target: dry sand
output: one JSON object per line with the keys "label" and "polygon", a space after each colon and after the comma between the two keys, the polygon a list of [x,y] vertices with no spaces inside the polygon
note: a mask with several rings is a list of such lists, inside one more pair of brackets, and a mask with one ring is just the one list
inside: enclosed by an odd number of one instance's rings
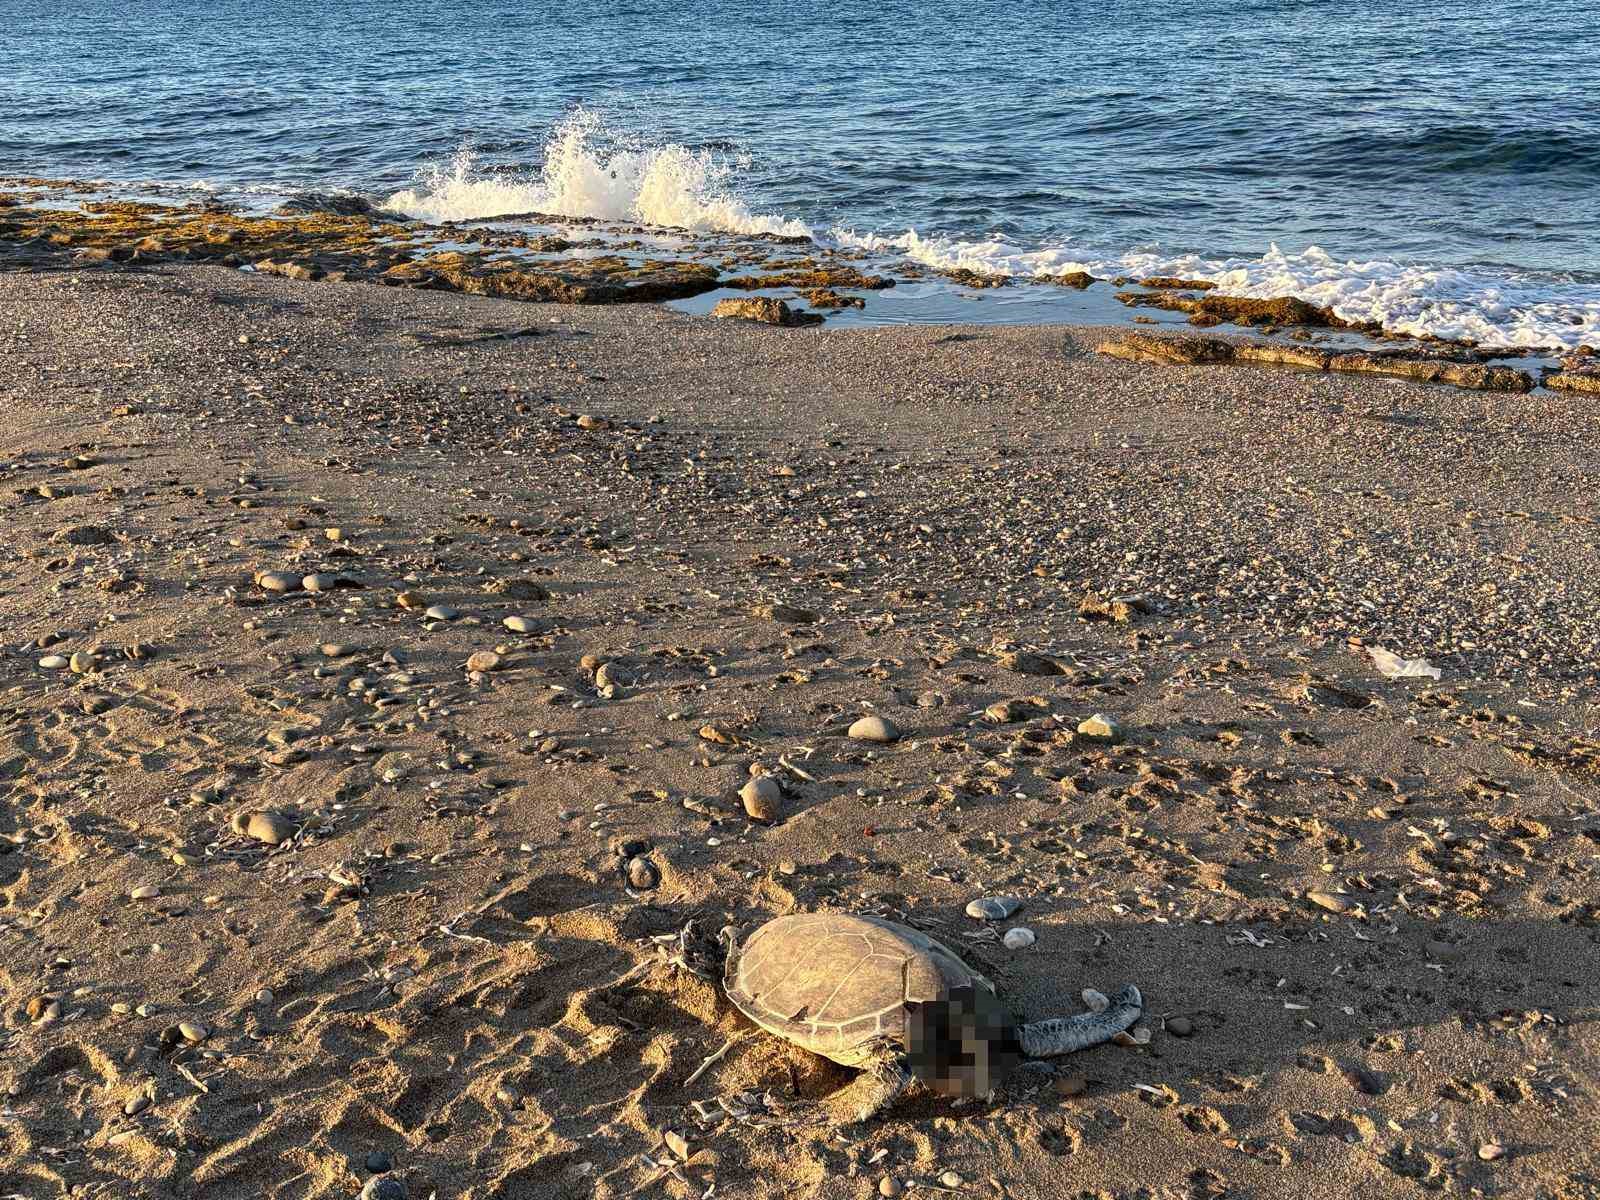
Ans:
{"label": "dry sand", "polygon": [[[1597,417],[1581,395],[1488,396],[1385,380],[1235,369],[1143,367],[1093,356],[1094,331],[1051,329],[774,330],[641,308],[575,309],[252,277],[214,267],[0,274],[0,459],[10,551],[0,581],[0,1197],[345,1197],[384,1174],[412,1197],[863,1197],[880,1193],[1070,1198],[1484,1195],[1572,1200],[1600,1195],[1596,1096],[1600,817]],[[991,1100],[955,1105],[918,1094],[866,1127],[845,1127],[856,1077],[755,1030],[707,985],[662,963],[653,936],[833,906],[909,919],[969,953],[1027,1018],[1079,1010],[1081,989],[1140,985],[1148,1044],[1102,1047],[1011,1078]],[[1384,679],[1354,639],[1432,660],[1443,681]],[[779,820],[746,821],[735,791],[761,769],[783,781]],[[907,735],[891,747],[850,742],[842,730],[864,712],[888,715]],[[963,915],[983,895],[1019,895],[1026,908],[997,927]],[[262,570],[362,585],[274,594],[254,584]],[[1144,600],[1127,622],[1084,619],[1087,592]],[[1124,745],[1095,745],[1073,732],[1096,711],[1125,727]],[[1011,952],[996,935],[1020,923],[1037,943]],[[774,602],[810,611],[809,623],[766,616]]]}

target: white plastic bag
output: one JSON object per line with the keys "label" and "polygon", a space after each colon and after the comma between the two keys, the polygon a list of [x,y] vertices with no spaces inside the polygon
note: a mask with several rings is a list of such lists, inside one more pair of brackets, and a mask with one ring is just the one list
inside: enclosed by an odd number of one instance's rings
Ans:
{"label": "white plastic bag", "polygon": [[1367,647],[1368,653],[1379,672],[1389,679],[1427,678],[1437,681],[1441,679],[1443,672],[1425,658],[1405,659],[1389,650],[1378,647]]}

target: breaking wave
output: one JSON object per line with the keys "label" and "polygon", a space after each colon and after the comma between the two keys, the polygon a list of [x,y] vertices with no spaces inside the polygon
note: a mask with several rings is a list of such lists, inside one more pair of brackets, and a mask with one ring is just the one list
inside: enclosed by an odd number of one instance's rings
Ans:
{"label": "breaking wave", "polygon": [[756,212],[739,192],[739,175],[748,164],[729,148],[697,148],[617,132],[592,110],[577,108],[551,130],[538,170],[505,170],[485,166],[469,147],[420,173],[413,186],[388,196],[382,208],[430,222],[466,221],[535,213],[616,221],[715,233],[814,237],[820,245],[867,251],[886,260],[908,259],[928,266],[1029,278],[1083,271],[1102,277],[1162,275],[1210,280],[1222,294],[1255,298],[1291,296],[1326,307],[1352,322],[1376,322],[1391,332],[1511,347],[1563,349],[1600,344],[1600,280],[1488,268],[1452,268],[1383,260],[1345,260],[1315,247],[1292,253],[1277,248],[1255,258],[1225,258],[1147,250],[1092,252],[1081,246],[1028,247],[1000,239],[970,240],[917,233],[861,234],[847,229],[815,230],[801,220]]}
{"label": "breaking wave", "polygon": [[733,188],[739,163],[725,153],[668,143],[646,144],[608,129],[598,114],[579,107],[554,128],[545,146],[542,166],[536,173],[487,170],[466,146],[447,163],[424,169],[413,187],[389,195],[383,206],[417,219],[435,222],[462,221],[530,213],[624,221],[710,232],[810,236],[811,230],[802,222],[754,213]]}

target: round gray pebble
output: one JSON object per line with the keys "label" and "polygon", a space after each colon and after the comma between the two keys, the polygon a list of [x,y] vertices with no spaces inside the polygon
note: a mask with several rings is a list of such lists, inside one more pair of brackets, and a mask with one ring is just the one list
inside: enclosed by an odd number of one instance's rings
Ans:
{"label": "round gray pebble", "polygon": [[973,900],[965,907],[967,915],[976,919],[990,921],[1004,920],[1017,912],[1024,906],[1020,898],[1005,896],[1000,897],[985,897]]}

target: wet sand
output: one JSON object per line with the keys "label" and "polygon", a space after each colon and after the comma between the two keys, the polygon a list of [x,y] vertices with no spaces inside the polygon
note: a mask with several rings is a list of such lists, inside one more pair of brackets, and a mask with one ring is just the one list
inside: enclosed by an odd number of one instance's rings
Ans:
{"label": "wet sand", "polygon": [[[995,1197],[1586,1196],[1594,1186],[1600,733],[1595,406],[1578,393],[1495,394],[1283,369],[1134,365],[1094,354],[1100,331],[1071,328],[774,329],[636,306],[582,309],[181,267],[64,268],[0,275],[0,453],[11,553],[0,573],[0,1195],[349,1197],[381,1177],[413,1197],[866,1196],[904,1189]],[[1102,1047],[1012,1076],[991,1099],[958,1105],[917,1093],[866,1127],[842,1124],[864,1087],[853,1074],[760,1033],[707,984],[668,965],[655,937],[828,907],[895,916],[961,948],[1027,1019],[1081,1010],[1083,989],[1142,988],[1144,1044]],[[782,784],[775,821],[749,821],[737,789],[764,771]],[[1430,661],[1442,679],[1385,679],[1370,647]],[[843,733],[864,712],[888,716],[905,736],[873,746]],[[1006,894],[1026,903],[998,925],[965,916],[969,900]],[[1076,732],[1095,713],[1121,726],[1117,745]],[[998,939],[1019,925],[1038,940],[1013,952]]]}

